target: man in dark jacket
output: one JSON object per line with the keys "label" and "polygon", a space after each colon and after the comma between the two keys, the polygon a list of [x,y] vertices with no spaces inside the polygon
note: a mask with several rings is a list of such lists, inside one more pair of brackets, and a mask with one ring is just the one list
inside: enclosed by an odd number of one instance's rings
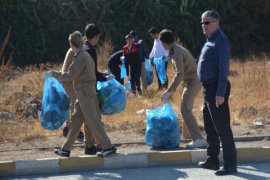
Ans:
{"label": "man in dark jacket", "polygon": [[98,71],[97,68],[97,54],[95,48],[95,47],[99,41],[101,32],[97,26],[93,24],[88,24],[85,29],[85,37],[86,39],[83,46],[84,50],[88,52],[92,58],[95,64],[96,78],[96,80],[102,82],[107,81],[106,75],[105,74]]}
{"label": "man in dark jacket", "polygon": [[[219,14],[215,11],[205,11],[201,17],[201,23],[203,32],[207,39],[202,49],[198,64],[197,74],[203,86],[204,98],[204,103],[203,114],[205,129],[207,136],[207,141],[209,145],[207,149],[207,160],[199,163],[199,166],[206,169],[217,170],[216,175],[223,175],[232,174],[237,172],[237,154],[233,135],[230,124],[229,98],[230,92],[230,83],[228,79],[230,59],[230,42],[226,35],[222,31],[219,26],[220,18]],[[221,140],[223,152],[224,167],[219,170],[219,164],[220,142]]]}

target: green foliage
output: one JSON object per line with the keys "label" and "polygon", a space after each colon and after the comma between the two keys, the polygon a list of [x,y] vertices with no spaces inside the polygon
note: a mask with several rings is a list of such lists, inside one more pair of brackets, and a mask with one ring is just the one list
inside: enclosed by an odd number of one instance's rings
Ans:
{"label": "green foliage", "polygon": [[231,40],[232,48],[232,55],[235,57],[246,57],[253,54],[259,55],[270,50],[270,29],[265,25],[270,24],[269,14],[270,16],[270,1],[266,0],[251,1],[241,0],[229,0],[225,1],[215,0],[142,0],[135,1],[125,0],[17,0],[0,0],[0,40],[5,30],[12,26],[12,29],[8,45],[10,49],[14,49],[13,62],[19,65],[32,64],[50,60],[61,62],[68,47],[68,34],[76,30],[83,32],[85,26],[89,23],[95,23],[102,29],[104,38],[106,36],[111,40],[116,50],[121,48],[124,44],[124,36],[132,29],[136,30],[141,38],[143,39],[150,50],[153,42],[148,36],[147,31],[151,26],[155,26],[160,29],[167,28],[171,29],[186,47],[197,57],[205,40],[202,33],[200,23],[200,16],[205,10],[212,9],[220,12],[221,18],[221,27]]}

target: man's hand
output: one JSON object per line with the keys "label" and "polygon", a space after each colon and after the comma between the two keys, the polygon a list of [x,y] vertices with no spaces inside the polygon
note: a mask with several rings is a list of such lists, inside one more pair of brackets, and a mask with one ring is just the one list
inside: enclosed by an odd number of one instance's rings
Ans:
{"label": "man's hand", "polygon": [[162,94],[161,99],[161,101],[165,103],[165,101],[166,103],[171,95],[171,93],[167,91],[166,91]]}
{"label": "man's hand", "polygon": [[48,71],[46,74],[47,76],[51,78],[55,76],[52,75],[56,72],[52,71]]}
{"label": "man's hand", "polygon": [[224,103],[224,97],[218,96],[216,96],[215,100],[216,98],[216,106],[217,108]]}

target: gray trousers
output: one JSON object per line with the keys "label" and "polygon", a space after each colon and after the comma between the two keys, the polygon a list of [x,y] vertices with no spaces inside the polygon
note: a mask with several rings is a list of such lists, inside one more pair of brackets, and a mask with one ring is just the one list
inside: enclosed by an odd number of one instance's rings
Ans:
{"label": "gray trousers", "polygon": [[192,139],[193,140],[195,140],[199,138],[202,138],[202,135],[199,128],[195,117],[192,111],[195,99],[197,95],[202,87],[200,82],[196,76],[195,78],[185,81],[184,87],[182,95],[181,104],[181,108],[180,108],[183,119],[189,132]]}
{"label": "gray trousers", "polygon": [[102,149],[107,149],[112,147],[110,140],[105,131],[103,125],[101,121],[101,114],[98,103],[98,100],[96,96],[96,90],[94,85],[76,90],[77,100],[75,103],[75,108],[71,118],[72,123],[71,123],[69,131],[67,138],[62,147],[62,149],[67,150],[71,149],[79,133],[81,127],[84,122],[85,142],[85,147],[92,147],[96,141],[97,143],[101,145]]}

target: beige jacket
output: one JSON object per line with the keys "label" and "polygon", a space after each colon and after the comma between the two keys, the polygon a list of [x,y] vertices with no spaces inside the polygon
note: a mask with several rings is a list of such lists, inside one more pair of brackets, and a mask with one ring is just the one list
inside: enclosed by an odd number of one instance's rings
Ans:
{"label": "beige jacket", "polygon": [[64,60],[61,72],[67,72],[69,67],[71,64],[73,60],[73,58],[75,54],[72,50],[71,47],[67,52]]}
{"label": "beige jacket", "polygon": [[52,76],[59,80],[62,83],[70,83],[74,80],[74,89],[77,90],[84,87],[91,86],[91,85],[95,87],[96,83],[95,67],[94,62],[91,57],[87,52],[82,49],[80,49],[80,51],[76,54],[75,54],[73,59],[69,67],[67,72],[54,72],[53,71]]}
{"label": "beige jacket", "polygon": [[170,56],[174,64],[175,68],[175,75],[173,80],[168,89],[168,92],[174,92],[181,81],[186,81],[195,77],[196,77],[197,67],[196,61],[188,50],[183,47],[175,43],[171,45]]}

